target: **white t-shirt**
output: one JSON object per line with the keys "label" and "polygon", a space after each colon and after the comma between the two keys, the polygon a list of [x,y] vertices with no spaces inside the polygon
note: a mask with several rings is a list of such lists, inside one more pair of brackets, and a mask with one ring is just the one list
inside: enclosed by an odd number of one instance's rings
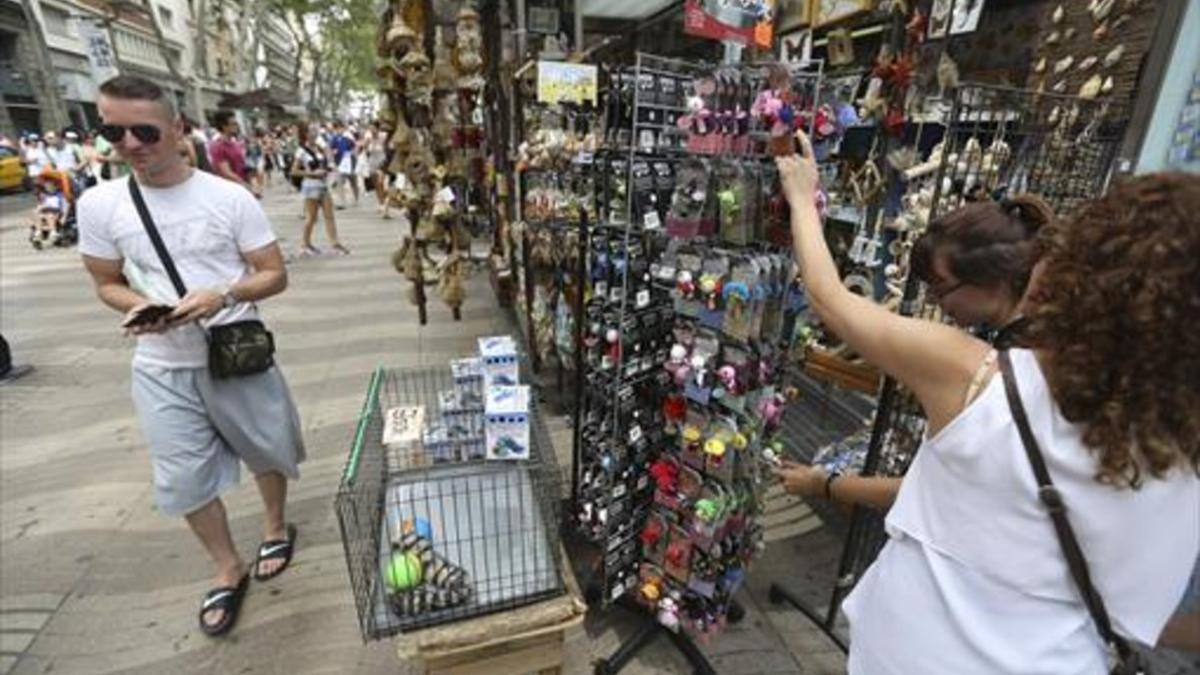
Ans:
{"label": "white t-shirt", "polygon": [[77,147],[68,144],[60,148],[52,146],[46,150],[50,160],[56,168],[65,171],[75,171],[78,167],[79,161],[79,155]]}
{"label": "white t-shirt", "polygon": [[35,177],[39,175],[49,162],[49,156],[44,148],[38,146],[28,147],[25,151],[25,158],[27,165],[28,176]]}
{"label": "white t-shirt", "polygon": [[[187,289],[217,288],[236,283],[251,274],[251,270],[241,253],[256,250],[277,241],[266,215],[258,201],[242,186],[203,171],[194,171],[186,181],[168,188],[141,187],[147,207]],[[153,301],[175,306],[180,300],[144,228],[129,193],[127,177],[100,184],[84,193],[78,205],[79,252],[92,257],[124,261],[124,273],[133,288]],[[175,369],[206,367],[208,346],[202,329],[194,323],[169,330],[165,334],[140,336],[133,362]],[[220,311],[205,325],[220,325],[259,317],[254,303],[241,303]]]}
{"label": "white t-shirt", "polygon": [[[296,160],[300,162],[303,168],[307,170],[316,170],[320,168],[328,169],[328,161],[323,155],[317,156],[320,151],[311,149],[307,150],[302,147],[298,147],[296,153]],[[327,173],[326,178],[308,177],[303,177],[301,181],[301,189],[314,189],[323,188],[327,186],[329,178]],[[314,164],[320,164],[316,167]]]}

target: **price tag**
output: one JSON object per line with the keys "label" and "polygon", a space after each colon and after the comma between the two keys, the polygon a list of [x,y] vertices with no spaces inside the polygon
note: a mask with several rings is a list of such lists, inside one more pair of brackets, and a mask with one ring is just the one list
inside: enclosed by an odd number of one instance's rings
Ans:
{"label": "price tag", "polygon": [[613,490],[613,498],[619,498],[626,494],[627,488],[625,484],[621,483],[616,486]]}
{"label": "price tag", "polygon": [[630,429],[629,436],[629,443],[637,443],[642,437],[643,433],[640,425],[635,425]]}
{"label": "price tag", "polygon": [[453,189],[447,186],[438,192],[435,199],[449,203],[453,203],[455,201],[456,197]]}
{"label": "price tag", "polygon": [[662,222],[657,210],[652,210],[644,214],[643,225],[645,229],[658,229],[662,227]]}
{"label": "price tag", "polygon": [[623,289],[619,287],[614,287],[610,293],[610,301],[614,303],[620,302],[623,294]]}
{"label": "price tag", "polygon": [[649,306],[651,299],[651,294],[649,289],[643,289],[638,291],[635,297],[637,310]]}
{"label": "price tag", "polygon": [[607,296],[608,292],[608,283],[605,281],[598,281],[595,283],[595,287],[594,291],[597,296]]}

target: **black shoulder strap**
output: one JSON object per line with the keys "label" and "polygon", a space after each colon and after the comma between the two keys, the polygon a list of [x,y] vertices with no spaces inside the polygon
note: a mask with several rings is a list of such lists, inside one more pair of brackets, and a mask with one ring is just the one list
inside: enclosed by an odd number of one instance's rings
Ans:
{"label": "black shoulder strap", "polygon": [[146,231],[177,293],[181,299],[187,294],[187,290],[170,255],[163,242],[146,205],[140,189],[134,176],[130,175],[128,180],[129,190],[134,204]]}
{"label": "black shoulder strap", "polygon": [[1104,642],[1125,661],[1130,657],[1132,650],[1127,641],[1115,632],[1111,625],[1109,615],[1102,599],[1092,583],[1086,560],[1068,519],[1064,502],[1052,480],[1039,446],[1033,434],[1017,387],[1009,351],[1005,349],[999,352],[1000,368],[1009,405],[1028,458],[1039,487],[1039,498],[1048,510],[1073,579]]}

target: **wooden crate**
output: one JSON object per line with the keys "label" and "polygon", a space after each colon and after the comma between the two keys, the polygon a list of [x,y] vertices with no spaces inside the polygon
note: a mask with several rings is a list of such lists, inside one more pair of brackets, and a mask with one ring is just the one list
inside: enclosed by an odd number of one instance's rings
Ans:
{"label": "wooden crate", "polygon": [[582,623],[587,608],[564,551],[560,549],[565,591],[561,596],[504,612],[419,631],[397,638],[398,654],[402,661],[418,661],[425,675],[552,675],[562,672],[566,631]]}
{"label": "wooden crate", "polygon": [[475,646],[423,654],[425,675],[472,675],[485,673],[489,675],[559,675],[562,671],[565,635],[568,629],[582,622],[584,616],[580,615],[567,621],[516,635],[498,638]]}

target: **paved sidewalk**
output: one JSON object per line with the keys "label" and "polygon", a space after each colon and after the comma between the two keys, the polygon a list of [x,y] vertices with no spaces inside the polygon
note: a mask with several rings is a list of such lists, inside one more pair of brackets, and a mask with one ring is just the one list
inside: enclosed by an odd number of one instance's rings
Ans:
{"label": "paved sidewalk", "polygon": [[[34,373],[0,389],[0,673],[357,673],[404,672],[389,643],[361,644],[332,502],[369,375],[375,367],[438,364],[473,350],[475,336],[509,329],[483,274],[473,277],[461,324],[438,302],[430,303],[430,324],[422,329],[389,260],[396,241],[396,221],[380,221],[366,199],[360,207],[337,212],[343,240],[354,252],[351,256],[295,260],[289,267],[291,285],[285,295],[264,304],[265,314],[279,342],[279,358],[302,414],[309,457],[291,494],[289,517],[300,528],[298,552],[292,568],[273,582],[252,585],[237,627],[228,639],[211,641],[198,632],[195,615],[203,592],[210,586],[208,562],[182,521],[159,516],[152,504],[150,466],[129,398],[130,343],[119,334],[116,315],[98,304],[75,250],[32,251],[9,210],[0,213],[0,326],[18,362],[35,364]],[[834,673],[843,667],[840,658],[791,612],[765,607],[765,583],[770,578],[800,578],[789,561],[807,545],[795,537],[772,547],[777,553],[755,573],[749,618],[714,645],[710,653],[720,673]],[[635,625],[631,619],[612,613],[589,617],[586,628],[572,636],[568,673],[588,673],[593,655],[610,653]],[[226,497],[235,539],[247,557],[258,542],[260,501],[249,477]],[[297,248],[300,203],[291,191],[277,186],[266,198],[267,210],[289,253]],[[658,640],[625,673],[687,672],[665,640]],[[812,527],[786,505],[780,511],[780,537],[800,534]],[[831,543],[814,541],[811,546],[827,551]]]}

